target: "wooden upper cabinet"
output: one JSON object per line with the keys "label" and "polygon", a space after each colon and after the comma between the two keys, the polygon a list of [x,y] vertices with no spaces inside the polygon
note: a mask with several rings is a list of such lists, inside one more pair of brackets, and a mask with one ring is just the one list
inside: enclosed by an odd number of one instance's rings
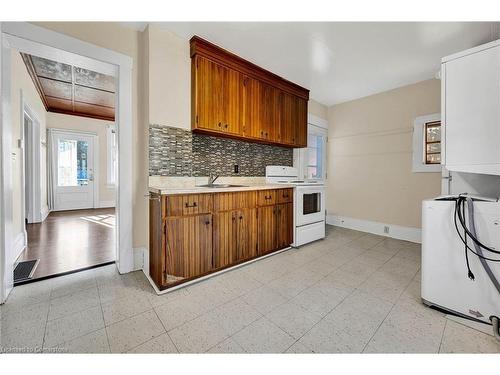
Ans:
{"label": "wooden upper cabinet", "polygon": [[243,83],[242,73],[226,67],[203,57],[196,57],[194,63],[195,87],[194,100],[196,104],[195,113],[195,123],[197,128],[211,131],[227,133],[238,135],[241,133],[242,113],[240,108],[242,105]]}
{"label": "wooden upper cabinet", "polygon": [[242,109],[243,119],[243,124],[242,135],[246,138],[261,138],[262,126],[262,115],[263,107],[262,109],[263,102],[262,97],[263,91],[261,82],[255,79],[246,76],[244,79],[244,94],[243,92],[244,104]]}
{"label": "wooden upper cabinet", "polygon": [[192,131],[269,144],[276,144],[288,147],[304,147],[307,143],[307,105],[310,91],[257,66],[215,45],[195,36],[190,40],[192,64]]}

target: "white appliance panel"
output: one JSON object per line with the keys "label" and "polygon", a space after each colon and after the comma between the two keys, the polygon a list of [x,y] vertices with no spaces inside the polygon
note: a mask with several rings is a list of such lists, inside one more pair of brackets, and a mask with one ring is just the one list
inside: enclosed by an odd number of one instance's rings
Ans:
{"label": "white appliance panel", "polygon": [[[422,277],[421,296],[425,302],[490,324],[490,316],[500,316],[500,295],[486,273],[478,257],[469,252],[469,261],[471,269],[475,276],[475,281],[470,280],[467,275],[464,246],[457,234],[453,222],[455,202],[451,201],[443,201],[427,200],[423,202],[422,219]],[[488,245],[500,250],[500,202],[474,202],[475,222],[478,239]],[[488,262],[496,277],[500,280],[500,262]],[[499,259],[500,256],[484,251],[492,258]]]}
{"label": "white appliance panel", "polygon": [[325,186],[299,186],[295,188],[296,210],[296,226],[300,226],[318,222],[325,221]]}

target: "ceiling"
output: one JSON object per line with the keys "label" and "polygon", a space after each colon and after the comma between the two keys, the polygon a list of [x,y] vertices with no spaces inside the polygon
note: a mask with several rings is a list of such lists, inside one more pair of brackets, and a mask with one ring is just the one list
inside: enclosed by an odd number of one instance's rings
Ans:
{"label": "ceiling", "polygon": [[445,56],[495,39],[500,38],[500,23],[442,22],[344,22],[326,22],[322,23],[300,22],[243,23],[213,22],[163,22],[157,24],[160,28],[169,30],[188,40],[192,35],[197,35],[233,52],[246,59],[283,77],[309,89],[311,98],[325,105],[340,103],[435,77],[440,67],[440,59]]}
{"label": "ceiling", "polygon": [[24,62],[45,106],[47,111],[114,121],[115,115],[115,81],[114,77],[76,66],[32,55],[21,53]]}

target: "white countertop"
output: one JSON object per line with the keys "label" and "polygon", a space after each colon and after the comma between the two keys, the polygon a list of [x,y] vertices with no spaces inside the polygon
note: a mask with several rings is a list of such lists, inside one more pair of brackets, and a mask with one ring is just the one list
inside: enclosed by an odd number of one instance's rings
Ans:
{"label": "white countertop", "polygon": [[213,188],[197,186],[193,187],[173,187],[157,185],[149,185],[149,191],[153,193],[164,195],[189,194],[209,193],[228,192],[248,191],[257,190],[262,190],[282,188],[293,188],[293,185],[285,184],[241,184],[245,186],[233,187]]}

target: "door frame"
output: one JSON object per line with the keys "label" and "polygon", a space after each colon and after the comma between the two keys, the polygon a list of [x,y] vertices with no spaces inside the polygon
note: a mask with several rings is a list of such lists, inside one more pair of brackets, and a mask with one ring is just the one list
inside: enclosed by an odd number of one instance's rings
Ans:
{"label": "door frame", "polygon": [[95,70],[96,65],[109,70],[105,73],[116,76],[118,83],[115,107],[116,111],[115,121],[118,137],[117,147],[118,175],[116,187],[116,265],[120,273],[131,272],[134,268],[134,259],[132,247],[132,160],[132,81],[133,59],[129,56],[59,33],[25,22],[1,22],[0,26],[1,36],[1,47],[0,58],[1,62],[0,79],[2,99],[0,123],[0,137],[2,149],[0,161],[0,304],[5,301],[13,287],[12,220],[12,162],[11,158],[12,146],[12,136],[10,79],[11,69],[10,65],[11,49],[48,58],[58,56],[58,60],[63,62],[70,56],[82,67]]}
{"label": "door frame", "polygon": [[[93,167],[92,165],[93,175],[93,201],[92,208],[99,208],[99,164],[99,139],[97,134],[93,132],[89,132],[76,130],[66,129],[50,128],[50,132],[48,132],[48,135],[52,136],[60,134],[72,134],[84,136],[92,138],[93,146],[92,144]],[[52,169],[52,182],[53,180],[52,189],[52,193],[55,197],[56,192],[57,170],[55,165],[53,165],[51,171]],[[56,151],[54,142],[51,142],[54,148],[54,152]],[[53,211],[58,211],[54,206]],[[55,162],[55,158],[51,162]]]}
{"label": "door frame", "polygon": [[[43,216],[41,210],[41,164],[36,162],[40,158],[36,158],[35,155],[40,155],[41,151],[41,144],[40,123],[38,114],[32,109],[30,105],[25,99],[23,92],[21,92],[21,124],[23,124],[21,131],[22,149],[22,163],[23,167],[22,176],[22,199],[23,211],[26,212],[26,204],[28,207],[28,223],[35,223],[43,221]],[[30,142],[26,142],[28,136],[25,131],[24,126],[24,118],[25,114],[30,118],[32,122],[29,130]],[[30,186],[28,186],[28,193],[29,197],[26,194],[26,187],[27,175],[32,176]],[[24,225],[25,237],[26,235],[26,226]],[[25,157],[27,151],[28,158]],[[29,202],[26,200],[29,198]]]}

